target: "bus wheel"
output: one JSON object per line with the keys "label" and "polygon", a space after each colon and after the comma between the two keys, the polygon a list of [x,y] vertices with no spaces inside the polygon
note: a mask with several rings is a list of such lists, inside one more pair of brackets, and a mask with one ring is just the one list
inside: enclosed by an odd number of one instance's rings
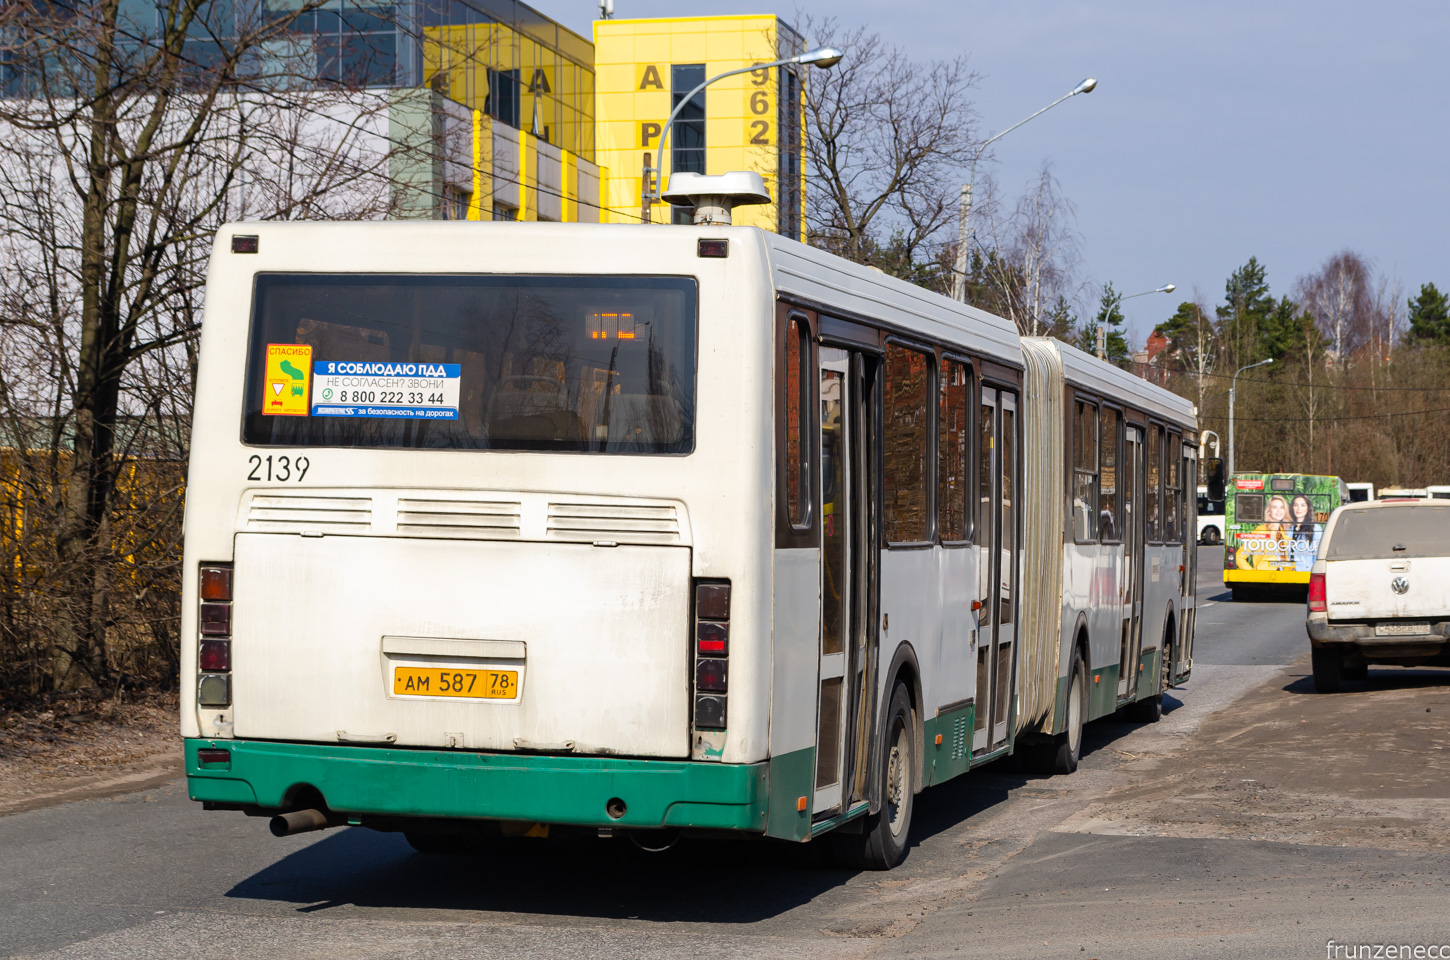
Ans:
{"label": "bus wheel", "polygon": [[1162,718],[1163,693],[1172,685],[1172,668],[1173,656],[1171,642],[1168,637],[1172,634],[1166,632],[1161,649],[1160,666],[1160,676],[1158,692],[1147,698],[1132,702],[1124,712],[1131,721],[1141,723],[1156,723]]}
{"label": "bus wheel", "polygon": [[880,812],[868,816],[860,834],[832,833],[831,840],[836,858],[841,865],[858,869],[888,870],[900,862],[906,851],[914,801],[916,764],[915,720],[908,691],[904,685],[898,684],[893,691],[882,746],[881,768],[883,781]]}
{"label": "bus wheel", "polygon": [[1334,693],[1342,690],[1344,677],[1343,659],[1337,649],[1314,647],[1311,652],[1313,681],[1316,691],[1320,693]]}
{"label": "bus wheel", "polygon": [[402,831],[407,842],[416,852],[433,855],[450,855],[465,852],[465,846],[457,833],[427,828],[413,828]]}
{"label": "bus wheel", "polygon": [[1065,729],[1057,735],[1054,741],[1045,746],[1046,756],[1045,772],[1053,774],[1071,774],[1077,769],[1081,754],[1084,721],[1086,710],[1086,672],[1081,653],[1081,648],[1075,646],[1070,671],[1070,681],[1067,691],[1067,701],[1065,711]]}

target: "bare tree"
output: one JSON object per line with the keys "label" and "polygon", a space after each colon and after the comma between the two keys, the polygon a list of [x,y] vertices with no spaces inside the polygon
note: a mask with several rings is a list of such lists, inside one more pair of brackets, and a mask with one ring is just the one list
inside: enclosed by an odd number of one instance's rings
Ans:
{"label": "bare tree", "polygon": [[1380,362],[1388,360],[1393,346],[1408,323],[1407,312],[1407,297],[1404,282],[1394,273],[1380,273],[1374,278],[1371,308],[1373,320],[1369,338],[1374,357]]}
{"label": "bare tree", "polygon": [[1373,330],[1373,271],[1363,257],[1354,251],[1344,250],[1329,257],[1318,272],[1302,278],[1297,283],[1296,300],[1315,317],[1329,340],[1329,355],[1336,364],[1346,362],[1352,354],[1366,344]]}
{"label": "bare tree", "polygon": [[917,62],[904,50],[886,45],[878,35],[861,28],[846,31],[834,18],[804,19],[801,28],[820,43],[845,49],[847,55],[834,70],[815,72],[807,89],[806,122],[806,156],[809,171],[807,217],[812,242],[859,262],[872,262],[875,251],[893,246],[897,257],[912,262],[934,259],[939,233],[957,219],[953,172],[970,160],[975,143],[973,115],[966,95],[979,79],[962,57],[946,61]]}
{"label": "bare tree", "polygon": [[1080,238],[1074,227],[1075,207],[1063,194],[1047,161],[1004,218],[995,180],[989,177],[981,178],[981,201],[975,205],[978,226],[974,236],[986,239],[982,250],[971,260],[976,277],[968,277],[968,299],[990,310],[974,296],[984,286],[992,291],[993,306],[1005,312],[1023,335],[1039,336],[1054,326],[1049,317],[1060,302],[1076,301],[1083,290],[1076,282],[1080,256]]}
{"label": "bare tree", "polygon": [[[355,150],[362,108],[335,109],[350,89],[319,90],[308,57],[285,55],[295,47],[291,26],[323,0],[305,0],[280,13],[256,0],[227,4],[182,0],[136,5],[107,0],[65,4],[17,0],[0,9],[0,60],[6,68],[0,111],[0,238],[7,269],[0,277],[0,325],[8,346],[0,366],[0,411],[26,530],[35,568],[19,563],[23,590],[42,599],[51,642],[49,681],[58,687],[90,686],[110,677],[107,644],[132,629],[174,625],[181,495],[205,264],[216,227],[244,206],[251,217],[338,216],[382,211],[376,204],[358,206],[359,181],[386,169],[387,150]],[[164,589],[172,604],[145,623],[126,621],[115,601],[121,597],[133,609]],[[244,197],[242,171],[250,167],[251,193]]]}
{"label": "bare tree", "polygon": [[1173,316],[1155,329],[1169,341],[1166,360],[1179,371],[1193,378],[1197,409],[1205,410],[1210,381],[1218,366],[1220,347],[1211,313],[1202,294],[1195,290],[1195,300],[1182,302]]}

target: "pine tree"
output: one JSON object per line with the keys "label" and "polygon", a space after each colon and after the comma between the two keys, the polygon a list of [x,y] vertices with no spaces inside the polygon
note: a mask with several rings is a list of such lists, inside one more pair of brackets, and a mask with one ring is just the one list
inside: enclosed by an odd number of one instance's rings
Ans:
{"label": "pine tree", "polygon": [[1070,304],[1064,296],[1060,294],[1045,318],[1045,327],[1043,335],[1071,343],[1077,322]]}
{"label": "pine tree", "polygon": [[1087,352],[1096,354],[1098,331],[1105,328],[1105,360],[1128,370],[1131,362],[1131,354],[1123,328],[1125,318],[1120,309],[1121,297],[1109,282],[1104,287],[1099,304],[1099,310],[1092,320],[1085,324],[1078,338],[1077,346]]}
{"label": "pine tree", "polygon": [[1194,301],[1185,301],[1180,303],[1175,313],[1166,321],[1156,327],[1154,332],[1169,341],[1168,359],[1175,361],[1189,369],[1195,367],[1199,352],[1210,353],[1213,345],[1207,319]]}
{"label": "pine tree", "polygon": [[1277,307],[1266,280],[1266,270],[1252,255],[1247,263],[1233,272],[1226,283],[1224,304],[1216,309],[1219,322],[1219,333],[1236,366],[1265,358],[1261,341],[1263,325]]}
{"label": "pine tree", "polygon": [[1439,291],[1433,283],[1422,284],[1419,295],[1409,301],[1409,325],[1408,338],[1414,342],[1444,345],[1450,345],[1450,296]]}
{"label": "pine tree", "polygon": [[1281,360],[1291,353],[1302,352],[1305,341],[1305,325],[1313,325],[1313,317],[1306,312],[1301,312],[1297,304],[1286,296],[1275,302],[1272,310],[1259,319],[1259,351],[1265,357]]}

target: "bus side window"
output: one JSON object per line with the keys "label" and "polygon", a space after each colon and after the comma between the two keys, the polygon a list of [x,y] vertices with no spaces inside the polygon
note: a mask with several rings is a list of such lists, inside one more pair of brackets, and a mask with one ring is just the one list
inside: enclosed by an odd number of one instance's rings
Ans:
{"label": "bus side window", "polygon": [[921,351],[888,343],[885,358],[885,458],[883,478],[885,537],[888,543],[920,543],[929,540],[931,519],[928,513],[928,447],[930,379],[934,361]]}
{"label": "bus side window", "polygon": [[808,425],[811,407],[808,391],[811,380],[806,369],[810,361],[809,331],[803,318],[791,318],[785,341],[784,375],[786,396],[785,424],[786,432],[785,455],[785,493],[788,521],[794,528],[810,525],[810,468],[807,460],[810,450]]}
{"label": "bus side window", "polygon": [[1077,542],[1092,542],[1098,539],[1098,509],[1097,482],[1099,443],[1098,434],[1098,410],[1097,405],[1079,400],[1075,404],[1073,436],[1073,455],[1074,479],[1072,506],[1074,537]]}
{"label": "bus side window", "polygon": [[1101,537],[1103,541],[1119,541],[1121,528],[1118,510],[1117,477],[1117,455],[1120,422],[1117,410],[1104,406],[1101,413],[1099,477]]}
{"label": "bus side window", "polygon": [[1162,427],[1155,424],[1149,424],[1148,433],[1145,491],[1147,496],[1146,527],[1146,540],[1150,542],[1163,542],[1160,520],[1160,507],[1162,483],[1161,456],[1162,445],[1161,441]]}
{"label": "bus side window", "polygon": [[1165,542],[1178,543],[1182,538],[1182,521],[1183,515],[1181,475],[1181,440],[1178,434],[1168,433],[1164,453],[1164,503],[1165,517],[1163,538]]}
{"label": "bus side window", "polygon": [[970,472],[970,441],[972,434],[970,419],[970,373],[965,364],[946,358],[942,364],[939,395],[938,444],[938,529],[941,540],[946,543],[967,541],[969,534],[967,518],[967,489]]}

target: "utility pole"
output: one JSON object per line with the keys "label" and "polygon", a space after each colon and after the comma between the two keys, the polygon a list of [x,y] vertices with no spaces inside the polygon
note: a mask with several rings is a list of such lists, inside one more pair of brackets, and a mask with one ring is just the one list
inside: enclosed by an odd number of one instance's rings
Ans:
{"label": "utility pole", "polygon": [[643,223],[652,223],[652,209],[653,189],[652,185],[653,171],[651,165],[651,155],[647,150],[643,155],[641,219]]}
{"label": "utility pole", "polygon": [[1233,477],[1235,467],[1235,435],[1234,431],[1235,423],[1234,415],[1236,395],[1236,380],[1239,375],[1249,369],[1273,363],[1273,359],[1269,358],[1240,368],[1233,376],[1229,393],[1228,434],[1228,464],[1227,477]]}

